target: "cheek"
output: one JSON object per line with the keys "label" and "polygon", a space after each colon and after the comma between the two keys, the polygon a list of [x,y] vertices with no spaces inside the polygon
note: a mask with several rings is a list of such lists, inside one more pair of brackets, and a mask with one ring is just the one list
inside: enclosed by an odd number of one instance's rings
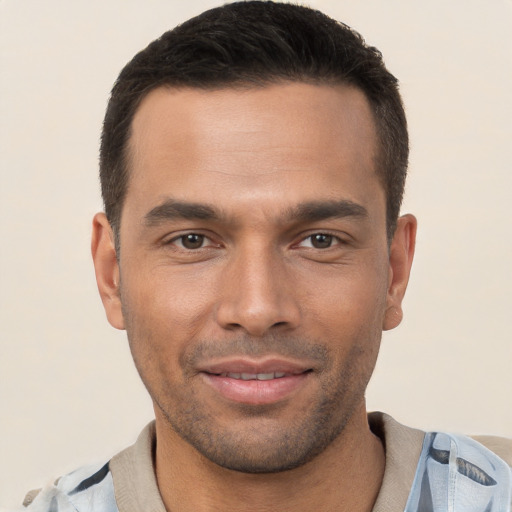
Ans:
{"label": "cheek", "polygon": [[166,338],[170,336],[175,338],[195,332],[203,321],[208,311],[212,293],[214,289],[205,279],[201,279],[196,273],[184,271],[174,272],[164,266],[152,267],[149,271],[139,271],[126,275],[122,274],[122,300],[125,313],[125,320],[133,324],[151,331],[156,336],[160,334]]}
{"label": "cheek", "polygon": [[333,334],[337,332],[357,334],[359,330],[376,326],[381,330],[386,304],[387,282],[387,269],[383,261],[374,260],[371,264],[326,269],[325,276],[313,275],[306,276],[302,281],[305,292],[302,296],[303,311],[309,316],[309,321],[321,328],[332,331]]}

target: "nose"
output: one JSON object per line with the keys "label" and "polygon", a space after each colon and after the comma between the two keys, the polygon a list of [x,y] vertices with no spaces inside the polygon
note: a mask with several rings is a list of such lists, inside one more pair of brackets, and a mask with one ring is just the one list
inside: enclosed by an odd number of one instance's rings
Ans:
{"label": "nose", "polygon": [[296,285],[287,271],[285,261],[274,251],[260,247],[256,249],[248,249],[239,253],[227,264],[221,278],[220,287],[221,291],[216,310],[217,322],[222,328],[230,330],[242,330],[251,336],[260,337],[278,329],[282,331],[296,328],[300,322],[300,311],[299,302],[294,292]]}

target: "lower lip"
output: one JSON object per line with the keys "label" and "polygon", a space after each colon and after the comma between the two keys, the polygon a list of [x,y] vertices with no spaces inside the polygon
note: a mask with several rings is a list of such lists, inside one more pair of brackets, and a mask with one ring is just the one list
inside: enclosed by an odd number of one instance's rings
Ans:
{"label": "lower lip", "polygon": [[308,377],[309,373],[305,373],[268,380],[247,380],[235,379],[223,376],[205,373],[202,373],[207,383],[222,395],[226,399],[237,402],[254,405],[258,405],[275,403],[288,397],[302,386]]}

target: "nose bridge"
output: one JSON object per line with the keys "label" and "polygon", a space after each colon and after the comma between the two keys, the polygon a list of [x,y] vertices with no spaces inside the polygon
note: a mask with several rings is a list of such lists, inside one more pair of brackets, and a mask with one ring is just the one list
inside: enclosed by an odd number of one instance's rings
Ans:
{"label": "nose bridge", "polygon": [[217,311],[217,320],[222,327],[230,329],[241,328],[253,336],[260,336],[264,334],[270,329],[278,327],[283,328],[292,328],[298,324],[300,315],[298,305],[295,300],[290,285],[287,281],[285,263],[282,256],[276,248],[266,241],[259,240],[253,240],[235,250],[223,273],[221,286],[222,290],[221,296]]}

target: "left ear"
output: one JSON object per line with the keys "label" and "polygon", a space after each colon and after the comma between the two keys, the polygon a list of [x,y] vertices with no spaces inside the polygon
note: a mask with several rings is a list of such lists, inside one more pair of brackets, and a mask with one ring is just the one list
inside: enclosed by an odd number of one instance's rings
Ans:
{"label": "left ear", "polygon": [[398,218],[397,226],[389,250],[389,277],[387,295],[387,305],[383,323],[383,330],[389,330],[394,328],[399,325],[403,317],[402,302],[407,287],[414,254],[417,224],[416,218],[411,213]]}

